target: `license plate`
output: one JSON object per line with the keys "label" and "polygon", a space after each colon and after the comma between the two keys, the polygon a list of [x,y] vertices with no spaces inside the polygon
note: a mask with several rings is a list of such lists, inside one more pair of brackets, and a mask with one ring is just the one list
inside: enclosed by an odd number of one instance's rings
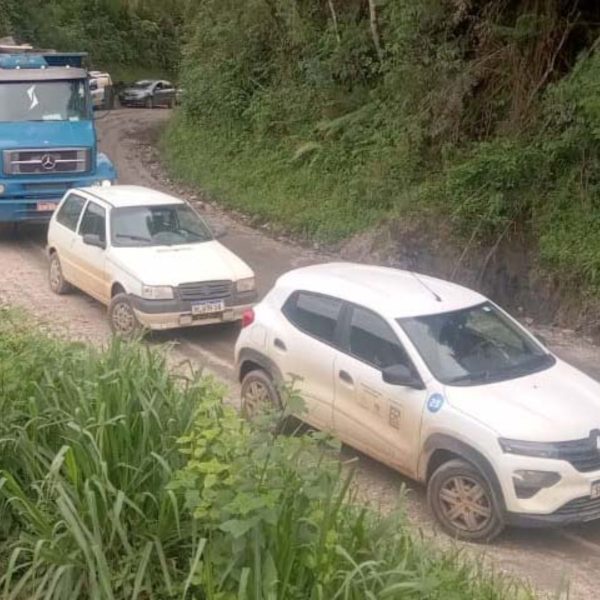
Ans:
{"label": "license plate", "polygon": [[591,499],[595,499],[600,498],[600,481],[596,481],[592,483],[591,488]]}
{"label": "license plate", "polygon": [[192,315],[203,315],[223,312],[225,308],[225,303],[222,299],[218,301],[209,301],[198,303],[192,304]]}
{"label": "license plate", "polygon": [[40,212],[48,212],[53,211],[55,210],[57,206],[57,202],[38,202],[37,205],[37,211]]}

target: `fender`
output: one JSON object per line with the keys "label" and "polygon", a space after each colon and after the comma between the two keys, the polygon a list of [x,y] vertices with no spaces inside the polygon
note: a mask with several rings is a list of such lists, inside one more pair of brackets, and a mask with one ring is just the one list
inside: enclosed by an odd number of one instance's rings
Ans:
{"label": "fender", "polygon": [[282,385],[284,382],[284,378],[279,368],[270,358],[259,352],[253,349],[245,348],[240,351],[236,367],[238,380],[241,384],[243,378],[244,366],[248,362],[256,364],[269,374],[277,385]]}
{"label": "fender", "polygon": [[422,482],[426,480],[429,461],[436,450],[445,450],[457,455],[476,466],[479,469],[493,489],[503,512],[506,512],[506,506],[502,489],[496,473],[492,465],[489,461],[483,454],[466,443],[446,434],[432,434],[425,442],[419,463],[419,478]]}

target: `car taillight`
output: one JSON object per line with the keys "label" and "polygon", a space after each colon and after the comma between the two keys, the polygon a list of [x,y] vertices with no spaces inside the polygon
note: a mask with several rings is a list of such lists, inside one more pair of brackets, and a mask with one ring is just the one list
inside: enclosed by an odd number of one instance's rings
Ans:
{"label": "car taillight", "polygon": [[253,309],[249,308],[244,311],[242,317],[242,327],[244,328],[250,325],[254,322],[255,318],[255,313]]}

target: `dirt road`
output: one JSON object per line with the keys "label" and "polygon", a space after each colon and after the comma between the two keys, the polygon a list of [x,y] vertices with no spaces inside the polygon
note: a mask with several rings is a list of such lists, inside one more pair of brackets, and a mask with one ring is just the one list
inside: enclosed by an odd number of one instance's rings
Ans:
{"label": "dirt road", "polygon": [[[155,129],[169,117],[168,110],[119,110],[99,122],[101,148],[117,163],[121,183],[133,183],[179,193],[201,203],[200,207],[209,222],[229,229],[223,243],[245,258],[256,271],[260,290],[265,291],[281,273],[293,267],[328,260],[333,257],[274,239],[239,222],[204,199],[170,183],[157,163],[151,145]],[[510,530],[491,547],[464,546],[468,553],[484,554],[499,570],[527,578],[539,589],[554,594],[565,594],[570,581],[570,598],[589,599],[600,596],[600,522],[554,531]],[[0,263],[2,270],[0,301],[23,306],[69,336],[96,344],[106,342],[109,337],[104,308],[79,292],[62,298],[52,295],[47,286],[43,228],[23,229],[16,238],[0,232]],[[401,486],[407,486],[406,509],[411,519],[427,533],[432,533],[431,521],[426,511],[423,491],[397,474],[348,448],[345,457],[359,456],[358,488],[361,496],[376,506],[387,508],[395,506]],[[232,359],[236,330],[215,327],[152,336],[155,342],[176,342],[178,355],[191,359],[196,365],[205,367],[230,384],[235,394]],[[600,380],[600,349],[579,339],[571,332],[538,327],[558,354]],[[446,537],[439,537],[443,544],[449,543]]]}

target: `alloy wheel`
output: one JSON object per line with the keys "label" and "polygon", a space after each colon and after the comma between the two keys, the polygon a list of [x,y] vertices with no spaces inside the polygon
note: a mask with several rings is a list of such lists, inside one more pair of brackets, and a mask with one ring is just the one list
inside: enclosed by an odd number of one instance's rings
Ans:
{"label": "alloy wheel", "polygon": [[444,518],[456,529],[472,533],[484,529],[489,523],[493,515],[493,508],[491,500],[483,487],[473,478],[462,475],[448,478],[439,490],[439,502]]}

